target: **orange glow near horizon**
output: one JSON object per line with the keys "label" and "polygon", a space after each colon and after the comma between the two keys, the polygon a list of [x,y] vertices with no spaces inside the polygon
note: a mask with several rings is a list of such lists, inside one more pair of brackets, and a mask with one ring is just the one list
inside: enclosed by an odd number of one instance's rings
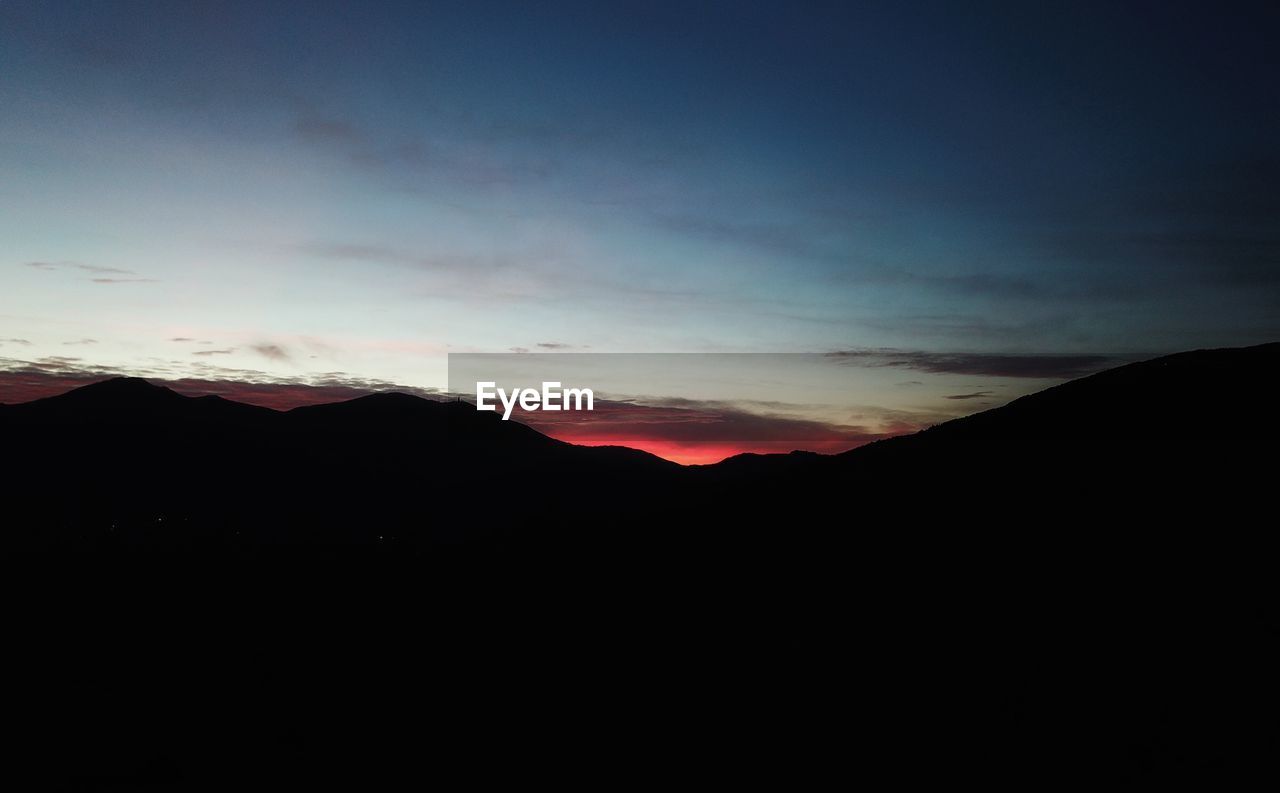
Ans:
{"label": "orange glow near horizon", "polygon": [[[607,428],[560,421],[542,421],[543,414],[525,414],[520,417],[522,423],[554,439],[581,446],[617,446],[639,450],[682,465],[710,465],[740,454],[786,454],[797,450],[836,455],[875,439],[875,435],[863,440],[845,437],[792,440],[749,440],[713,439],[703,440],[631,436],[629,427],[614,425]],[[175,380],[148,378],[153,384],[166,386],[185,396],[193,397],[216,394],[235,401],[283,411],[301,406],[339,402],[374,393],[369,389],[347,386],[315,386],[304,384],[255,383],[193,379]],[[45,373],[11,373],[0,379],[0,403],[19,403],[62,394],[79,387],[110,378],[102,375],[67,376]],[[627,433],[618,438],[607,433]]]}
{"label": "orange glow near horizon", "polygon": [[801,445],[787,442],[681,442],[664,439],[638,439],[634,438],[618,439],[601,438],[589,439],[573,436],[560,437],[544,428],[538,428],[541,432],[562,441],[582,446],[617,446],[640,450],[682,465],[709,465],[737,455],[746,453],[763,454],[784,454],[798,450],[827,454],[834,454],[854,448],[846,442],[820,442]]}

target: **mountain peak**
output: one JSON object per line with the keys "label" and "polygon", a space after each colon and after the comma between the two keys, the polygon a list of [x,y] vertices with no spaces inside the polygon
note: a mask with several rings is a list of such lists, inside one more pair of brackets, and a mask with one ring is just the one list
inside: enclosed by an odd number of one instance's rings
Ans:
{"label": "mountain peak", "polygon": [[98,386],[125,387],[138,387],[145,386],[153,388],[158,388],[161,386],[155,386],[145,379],[140,377],[130,376],[116,376],[98,382],[91,385]]}
{"label": "mountain peak", "polygon": [[81,387],[75,390],[81,392],[92,391],[96,393],[156,393],[165,392],[174,393],[169,389],[160,385],[155,385],[140,377],[119,376]]}
{"label": "mountain peak", "polygon": [[125,401],[132,403],[162,399],[166,400],[181,399],[180,395],[166,387],[153,384],[142,378],[121,376],[112,378],[78,388],[52,399],[89,400],[106,402]]}

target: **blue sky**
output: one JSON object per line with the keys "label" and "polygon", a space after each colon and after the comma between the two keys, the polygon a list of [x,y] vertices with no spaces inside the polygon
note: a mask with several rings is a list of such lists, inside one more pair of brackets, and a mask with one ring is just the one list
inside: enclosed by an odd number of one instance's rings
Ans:
{"label": "blue sky", "polygon": [[[860,3],[40,3],[15,0],[0,5],[0,357],[178,376],[316,379],[328,373],[421,386],[442,385],[447,351],[900,351],[911,354],[1146,354],[1275,340],[1280,333],[1280,176],[1275,11],[1243,6]],[[934,396],[980,382],[940,381]]]}

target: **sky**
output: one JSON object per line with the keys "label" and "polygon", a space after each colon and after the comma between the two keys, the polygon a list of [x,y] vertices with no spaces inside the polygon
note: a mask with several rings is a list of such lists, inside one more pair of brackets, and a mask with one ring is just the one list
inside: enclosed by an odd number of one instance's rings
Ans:
{"label": "sky", "polygon": [[30,377],[115,372],[186,381],[446,389],[449,352],[808,352],[879,364],[892,355],[897,379],[873,376],[849,401],[928,421],[994,404],[1080,373],[1079,360],[1118,361],[1193,348],[1261,343],[1280,339],[1280,69],[1275,5],[890,3],[0,2],[0,369]]}

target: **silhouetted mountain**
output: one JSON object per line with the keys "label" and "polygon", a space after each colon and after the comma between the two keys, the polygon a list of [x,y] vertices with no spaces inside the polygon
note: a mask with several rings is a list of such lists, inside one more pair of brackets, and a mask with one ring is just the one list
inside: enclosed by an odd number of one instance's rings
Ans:
{"label": "silhouetted mountain", "polygon": [[926,433],[932,443],[962,439],[1093,439],[1105,442],[1115,439],[1163,441],[1172,435],[1191,439],[1207,433],[1234,435],[1241,440],[1276,436],[1277,422],[1269,409],[1277,379],[1276,368],[1280,361],[1280,343],[1237,349],[1203,350],[1178,354],[1115,368],[1015,400],[1009,405],[945,423]]}
{"label": "silhouetted mountain", "polygon": [[85,546],[125,543],[183,545],[216,542],[379,542],[415,546],[496,541],[489,528],[465,517],[478,504],[500,504],[506,517],[535,520],[548,503],[579,487],[615,486],[618,471],[632,482],[675,475],[680,466],[632,449],[571,446],[462,403],[434,401],[403,394],[376,394],[341,403],[305,407],[283,412],[241,404],[212,396],[190,398],[135,378],[117,378],[42,400],[8,407],[0,420],[10,451],[5,475],[30,497],[9,539],[44,544]]}
{"label": "silhouetted mountain", "polygon": [[[438,543],[542,545],[546,530],[492,530],[492,525],[556,520],[556,515],[590,514],[592,544],[608,539],[641,544],[687,523],[678,544],[703,541],[773,542],[779,527],[772,522],[762,538],[758,519],[794,523],[807,507],[840,491],[869,488],[880,497],[979,499],[989,509],[1022,510],[1033,492],[1067,509],[1093,510],[1102,494],[1137,496],[1139,482],[1154,478],[1164,483],[1219,480],[1229,471],[1245,484],[1262,473],[1248,458],[1278,436],[1271,409],[1280,344],[1243,349],[1198,351],[1125,366],[1046,390],[996,409],[838,455],[741,455],[712,466],[683,468],[636,450],[568,445],[462,404],[389,393],[281,412],[211,397],[189,398],[134,377],[113,379],[0,411],[0,422],[8,447],[6,478],[29,498],[10,537],[40,544],[267,542],[380,542],[421,547]],[[471,516],[479,509],[492,510],[492,520],[478,524]],[[1241,446],[1244,454],[1219,454]]]}
{"label": "silhouetted mountain", "polygon": [[[54,759],[82,773],[180,783],[261,778],[261,768],[289,768],[285,781],[342,777],[367,788],[391,755],[436,745],[457,754],[482,747],[494,712],[526,714],[506,728],[538,735],[569,705],[556,694],[568,674],[608,698],[572,708],[589,725],[594,707],[624,713],[703,753],[711,733],[730,748],[715,755],[731,766],[773,757],[756,775],[783,785],[811,767],[797,757],[851,753],[909,783],[993,778],[998,787],[1062,783],[1223,784],[1253,779],[1277,747],[1275,733],[1256,726],[1279,705],[1280,633],[1272,588],[1275,397],[1280,345],[1187,353],[1118,368],[918,433],[835,455],[750,455],[688,469],[630,449],[574,447],[466,405],[390,393],[278,413],[213,397],[187,398],[137,379],[110,380],[45,400],[1,408],[8,546],[77,551],[43,556],[10,599],[36,635],[14,646],[51,649],[18,678],[38,693],[26,735],[58,734],[68,748]],[[498,577],[513,590],[471,624],[484,639],[440,640],[436,621],[479,600]],[[544,607],[521,608],[572,571],[574,625],[555,633]],[[602,757],[653,737],[576,734],[573,744]],[[405,703],[396,722],[375,703]],[[124,554],[128,550],[189,549],[189,554]]]}

